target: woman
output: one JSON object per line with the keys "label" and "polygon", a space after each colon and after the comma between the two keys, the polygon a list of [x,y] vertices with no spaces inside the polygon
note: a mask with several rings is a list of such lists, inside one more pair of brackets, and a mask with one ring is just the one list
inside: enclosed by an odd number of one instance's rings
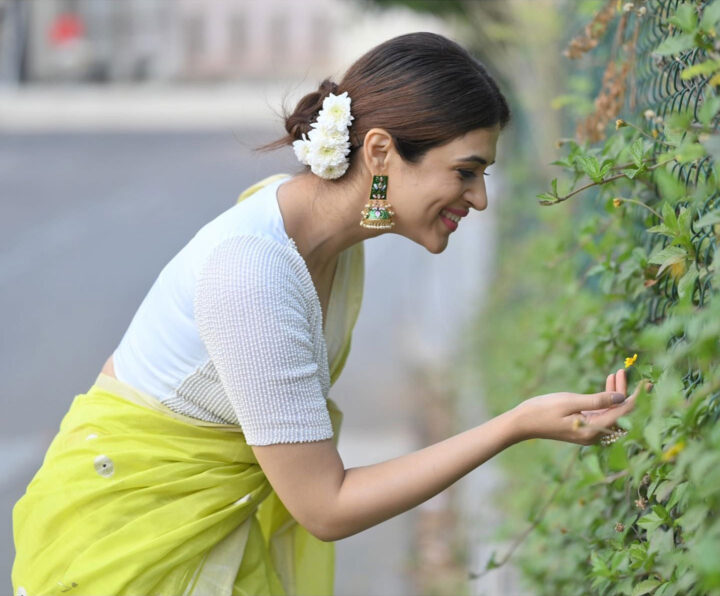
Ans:
{"label": "woman", "polygon": [[400,36],[374,48],[353,64],[338,85],[328,80],[302,99],[286,121],[287,136],[270,147],[292,144],[298,159],[310,168],[294,177],[274,176],[243,192],[238,203],[202,228],[163,269],[89,393],[76,397],[38,473],[13,511],[16,558],[12,580],[17,594],[330,594],[333,586],[333,541],[355,534],[424,502],[508,446],[534,436],[588,445],[606,435],[617,419],[633,410],[636,393],[626,400],[627,385],[623,370],[607,377],[606,391],[590,395],[556,393],[532,398],[488,422],[416,452],[375,465],[346,469],[335,447],[341,415],[327,395],[344,364],[361,299],[363,275],[363,241],[392,230],[436,253],[442,252],[465,215],[487,207],[484,177],[495,160],[498,135],[510,117],[506,101],[485,68],[454,42],[428,32]]}

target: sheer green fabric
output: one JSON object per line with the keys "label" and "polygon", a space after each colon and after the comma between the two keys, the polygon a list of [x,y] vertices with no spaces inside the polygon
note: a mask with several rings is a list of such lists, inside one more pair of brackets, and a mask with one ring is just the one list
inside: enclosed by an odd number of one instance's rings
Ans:
{"label": "sheer green fabric", "polygon": [[[162,596],[195,595],[322,595],[334,592],[334,545],[315,538],[293,519],[272,489],[239,427],[200,421],[173,412],[155,398],[102,373],[87,393],[76,396],[47,452],[43,464],[12,511],[16,555],[11,578],[15,594],[88,596],[115,595]],[[346,310],[345,327],[329,331],[343,334],[343,347],[331,363],[331,382],[335,382],[349,353],[350,337],[362,301],[363,255],[361,243],[347,250],[336,274],[344,275],[350,288],[342,305]],[[343,417],[333,401],[327,400],[336,442]],[[240,201],[276,178],[270,177],[241,194]]]}

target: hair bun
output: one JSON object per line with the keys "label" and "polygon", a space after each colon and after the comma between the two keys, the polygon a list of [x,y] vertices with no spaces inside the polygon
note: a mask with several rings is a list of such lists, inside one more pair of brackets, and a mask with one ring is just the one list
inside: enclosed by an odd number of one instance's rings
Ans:
{"label": "hair bun", "polygon": [[324,100],[330,93],[337,94],[338,89],[338,85],[327,77],[320,84],[317,90],[306,95],[299,101],[293,113],[286,117],[285,128],[289,135],[294,141],[302,138],[304,134],[308,134],[311,128],[311,124],[316,117],[322,106]]}

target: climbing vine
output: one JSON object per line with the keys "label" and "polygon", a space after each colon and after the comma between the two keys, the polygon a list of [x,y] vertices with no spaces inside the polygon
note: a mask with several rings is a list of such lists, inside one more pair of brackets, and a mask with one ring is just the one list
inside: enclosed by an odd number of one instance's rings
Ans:
{"label": "climbing vine", "polygon": [[720,2],[663,0],[604,2],[565,52],[569,69],[599,52],[607,59],[590,113],[576,115],[575,137],[558,140],[557,174],[538,197],[539,225],[503,247],[491,304],[478,320],[478,344],[471,352],[486,355],[482,381],[494,410],[506,410],[508,393],[519,398],[563,388],[591,393],[604,390],[605,375],[627,366],[631,385],[649,378],[653,390],[642,389],[635,410],[618,422],[628,433],[610,446],[575,447],[531,440],[500,458],[510,473],[501,502],[510,520],[502,530],[509,547],[494,554],[483,569],[471,569],[471,579],[513,561],[538,594],[720,595],[720,301],[719,297],[720,185],[718,181],[720,86]]}

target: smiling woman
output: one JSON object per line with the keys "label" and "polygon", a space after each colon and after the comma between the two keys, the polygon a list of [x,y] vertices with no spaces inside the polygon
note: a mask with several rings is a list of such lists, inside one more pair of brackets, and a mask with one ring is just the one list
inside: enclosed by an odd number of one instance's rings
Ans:
{"label": "smiling woman", "polygon": [[286,120],[287,136],[265,148],[292,145],[306,169],[293,176],[275,175],[243,191],[237,204],[202,227],[160,273],[89,393],[76,396],[39,470],[13,511],[16,557],[12,577],[16,594],[331,594],[333,589],[333,541],[374,526],[431,498],[500,451],[526,438],[539,437],[583,444],[595,443],[619,417],[633,409],[634,397],[626,400],[625,374],[619,373],[608,391],[587,395],[559,393],[532,398],[492,420],[411,454],[368,466],[346,469],[336,449],[341,415],[327,393],[343,368],[363,294],[363,242],[385,233],[399,234],[435,253],[442,251],[465,217],[488,206],[483,174],[495,160],[498,136],[510,117],[506,101],[483,66],[453,41],[430,33],[414,33],[389,40],[360,57],[337,85],[326,79],[316,91],[304,96]]}

